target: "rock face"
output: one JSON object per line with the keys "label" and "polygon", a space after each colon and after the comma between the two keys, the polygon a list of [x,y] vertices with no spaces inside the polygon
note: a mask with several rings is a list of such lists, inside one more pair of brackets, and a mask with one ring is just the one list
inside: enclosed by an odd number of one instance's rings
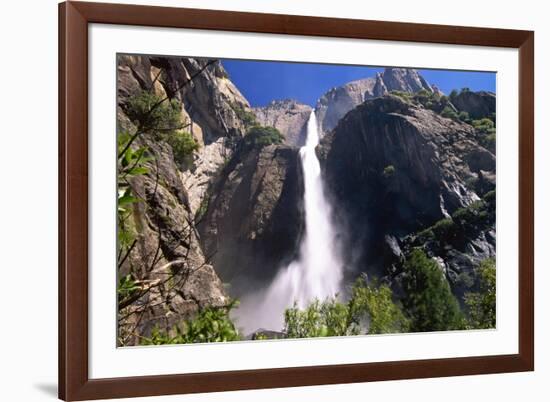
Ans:
{"label": "rock face", "polygon": [[264,107],[254,108],[253,110],[260,125],[275,127],[282,133],[285,138],[285,143],[292,146],[302,147],[305,143],[307,122],[312,109],[309,105],[302,104],[294,100],[281,100],[279,101],[273,101],[268,105]]}
{"label": "rock face", "polygon": [[325,134],[332,130],[346,113],[358,106],[366,100],[385,95],[390,91],[415,92],[422,89],[432,92],[432,87],[420,75],[415,69],[390,68],[386,68],[383,73],[377,73],[376,76],[350,82],[340,87],[334,88],[329,91],[320,98],[316,106],[316,113],[320,131]]}
{"label": "rock face", "polygon": [[[224,69],[217,60],[167,57],[129,56],[119,56],[118,73],[118,93],[121,103],[131,94],[143,89],[154,89],[160,95],[181,100],[184,123],[200,146],[194,155],[194,163],[188,168],[180,167],[182,178],[186,185],[192,212],[196,212],[203,198],[209,182],[230,155],[236,142],[246,133],[246,127],[239,115],[239,110],[250,111],[249,103],[229,79]],[[192,81],[187,86],[186,83],[193,77]]]}
{"label": "rock face", "polygon": [[173,327],[181,324],[182,320],[192,318],[199,308],[210,306],[226,306],[229,300],[222,283],[202,252],[190,209],[186,190],[183,185],[169,145],[156,142],[145,135],[137,141],[137,145],[147,147],[155,162],[147,165],[149,173],[130,179],[134,193],[143,200],[134,206],[130,222],[133,227],[137,228],[136,242],[124,263],[119,267],[119,277],[123,278],[131,272],[146,292],[142,296],[128,304],[121,306],[119,313],[119,341],[121,345],[139,345],[140,337],[151,337],[151,331],[156,327],[173,335]]}
{"label": "rock face", "polygon": [[[350,256],[349,264],[361,270],[381,276],[387,275],[383,267],[388,267],[388,260],[399,260],[401,253],[400,239],[447,217],[459,208],[467,207],[481,197],[468,185],[486,171],[495,173],[495,156],[477,143],[475,132],[472,126],[444,118],[430,110],[409,103],[398,97],[389,95],[367,101],[350,112],[341,120],[333,131],[325,135],[318,149],[324,176],[340,221],[345,229],[349,249],[344,254]],[[488,255],[495,252],[488,247]]]}
{"label": "rock face", "polygon": [[419,91],[423,89],[429,92],[433,91],[432,87],[428,83],[415,69],[397,68],[386,68],[382,75],[382,79],[388,91],[402,91],[412,93]]}
{"label": "rock face", "polygon": [[213,185],[212,194],[207,213],[199,226],[205,252],[209,255],[214,255],[213,262],[224,281],[231,281],[233,294],[241,294],[260,282],[264,284],[270,281],[280,267],[293,258],[297,250],[303,223],[302,198],[303,186],[299,153],[297,148],[281,145],[258,146],[242,144],[222,172],[218,181]]}
{"label": "rock face", "polygon": [[153,159],[146,164],[148,172],[130,179],[133,192],[141,201],[134,204],[129,223],[136,231],[135,244],[119,265],[119,277],[123,278],[131,271],[144,294],[119,306],[119,345],[137,345],[142,337],[149,337],[154,327],[174,335],[174,326],[194,316],[198,309],[208,306],[226,306],[229,299],[222,282],[202,250],[194,219],[210,181],[233,152],[234,144],[244,135],[245,127],[236,110],[249,110],[248,103],[228,79],[226,73],[217,61],[204,59],[172,58],[136,56],[118,56],[118,131],[136,132],[136,128],[126,115],[127,100],[141,91],[153,91],[161,98],[178,99],[182,107],[182,123],[200,145],[191,168],[177,165],[170,145],[148,133],[140,134],[133,146],[145,146]]}
{"label": "rock face", "polygon": [[[145,90],[164,98],[176,99],[181,107],[181,124],[199,145],[191,163],[175,162],[174,151],[165,138],[146,131],[132,146],[146,147],[153,158],[146,162],[147,172],[128,179],[136,197],[128,221],[137,234],[128,254],[119,258],[119,279],[132,273],[144,294],[119,306],[119,345],[136,345],[156,328],[174,335],[174,327],[204,307],[228,305],[231,296],[237,298],[270,283],[277,271],[295,258],[304,229],[303,193],[304,188],[299,147],[304,144],[311,107],[291,100],[275,101],[265,107],[253,109],[227,76],[222,66],[215,60],[170,57],[120,56],[118,67],[118,132],[135,133],[136,127],[128,117],[129,98]],[[388,68],[374,77],[354,81],[326,93],[318,101],[316,112],[323,136],[317,149],[326,188],[342,232],[338,240],[345,247],[346,265],[353,268],[350,279],[363,271],[389,280],[398,294],[404,257],[415,247],[422,247],[430,257],[437,259],[458,297],[472,287],[471,274],[482,260],[495,255],[495,157],[485,135],[468,124],[440,116],[440,110],[428,110],[410,96],[393,96],[390,91],[415,92],[421,90],[440,93],[413,69]],[[462,91],[449,107],[468,112],[472,118],[491,115],[495,110],[494,93]],[[257,143],[247,131],[255,118],[260,125],[276,127],[285,137],[284,145],[267,136]]]}
{"label": "rock face", "polygon": [[458,95],[452,98],[452,101],[454,105],[458,110],[468,112],[471,118],[478,119],[488,116],[495,112],[496,104],[496,95],[490,92],[484,91],[472,92],[474,91],[461,91]]}

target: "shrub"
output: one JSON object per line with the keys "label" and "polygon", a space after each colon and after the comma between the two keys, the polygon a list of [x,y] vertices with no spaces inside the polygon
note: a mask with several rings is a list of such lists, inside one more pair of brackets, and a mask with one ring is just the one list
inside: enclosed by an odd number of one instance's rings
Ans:
{"label": "shrub", "polygon": [[456,112],[449,106],[445,106],[441,113],[441,116],[446,118],[455,119],[455,120],[458,119],[458,116]]}
{"label": "shrub", "polygon": [[388,178],[394,175],[395,171],[395,167],[392,165],[387,165],[383,170],[383,176],[386,178]]}
{"label": "shrub", "polygon": [[398,97],[402,99],[407,102],[410,102],[412,98],[412,95],[408,92],[396,90],[393,90],[389,92],[390,94]]}
{"label": "shrub", "polygon": [[458,115],[458,119],[464,122],[468,122],[470,121],[470,117],[468,112],[464,111],[461,111]]}
{"label": "shrub", "polygon": [[284,314],[285,324],[284,332],[288,338],[298,338],[317,337],[334,336],[353,335],[358,334],[358,327],[354,326],[350,321],[349,310],[346,305],[333,298],[322,302],[315,300],[302,310],[299,309],[296,302],[292,308],[286,309]]}
{"label": "shrub", "polygon": [[494,134],[496,131],[494,122],[491,119],[487,118],[481,118],[483,119],[473,120],[471,123],[477,131],[483,134]]}
{"label": "shrub", "polygon": [[235,325],[229,315],[231,310],[239,304],[235,300],[226,307],[207,307],[203,309],[191,320],[186,321],[180,326],[173,327],[174,336],[171,336],[168,331],[164,331],[156,327],[152,329],[151,337],[142,339],[140,344],[147,345],[178,344],[193,343],[225,342],[228,341],[240,340],[241,337]]}
{"label": "shrub", "polygon": [[178,126],[181,122],[181,106],[176,99],[166,100],[152,92],[143,90],[137,94],[129,98],[126,105],[126,113],[129,119],[143,132],[149,132],[157,130],[165,130]]}
{"label": "shrub", "polygon": [[406,319],[398,305],[395,304],[392,299],[392,291],[388,285],[377,286],[368,284],[365,277],[358,279],[355,283],[352,290],[352,296],[349,303],[350,314],[354,322],[359,326],[362,320],[368,320],[368,334],[375,334],[407,332],[409,328],[409,321]]}
{"label": "shrub", "polygon": [[267,127],[256,125],[248,130],[247,134],[244,138],[245,144],[250,145],[263,147],[268,145],[275,144],[281,144],[284,140],[284,136],[275,128],[271,127]]}
{"label": "shrub", "polygon": [[477,272],[477,279],[479,280],[480,288],[478,292],[465,293],[464,300],[468,310],[468,327],[474,329],[482,329],[495,328],[496,324],[496,267],[494,259],[487,259],[482,261]]}
{"label": "shrub", "polygon": [[233,110],[236,114],[239,119],[244,123],[245,127],[250,127],[258,125],[257,118],[256,120],[256,115],[251,111],[245,110],[245,109],[242,105],[235,103],[231,103],[230,105]]}
{"label": "shrub", "polygon": [[487,206],[483,200],[478,200],[466,207],[457,209],[452,215],[454,221],[461,225],[469,224],[473,224],[477,222],[479,218],[483,218],[487,212],[485,207]]}
{"label": "shrub", "polygon": [[290,338],[354,335],[362,332],[372,334],[406,332],[410,325],[398,305],[392,301],[392,292],[389,286],[385,285],[368,284],[365,277],[358,279],[353,285],[351,299],[346,303],[340,302],[333,298],[322,302],[315,300],[301,311],[296,304],[291,308],[285,311],[285,328],[286,336]]}
{"label": "shrub", "polygon": [[165,140],[172,148],[175,161],[179,163],[184,163],[188,165],[192,162],[190,158],[192,156],[193,152],[199,149],[199,146],[190,133],[185,131],[178,130],[168,134],[164,136]]}
{"label": "shrub", "polygon": [[435,223],[431,228],[435,236],[445,238],[447,238],[451,236],[454,228],[454,223],[452,219],[450,218],[444,218]]}
{"label": "shrub", "polygon": [[488,192],[483,196],[483,200],[490,204],[495,204],[496,200],[496,191],[494,190],[492,190]]}
{"label": "shrub", "polygon": [[496,148],[496,133],[492,133],[494,134],[489,134],[482,138],[481,141],[481,145],[482,145],[486,148],[494,152],[495,152]]}
{"label": "shrub", "polygon": [[183,131],[182,124],[181,104],[175,99],[170,100],[159,96],[152,92],[146,91],[142,91],[135,95],[129,98],[126,107],[126,112],[128,116],[138,127],[141,132],[148,132],[153,133],[157,139],[166,141],[172,148],[175,162],[189,164],[191,163],[190,157],[193,152],[197,150],[199,146],[189,132]]}
{"label": "shrub", "polygon": [[437,263],[433,260],[428,258],[422,250],[414,248],[405,262],[403,284],[406,296],[403,301],[405,309],[411,320],[411,331],[418,332],[451,330],[464,328],[463,317],[456,299],[451,292],[449,284]]}

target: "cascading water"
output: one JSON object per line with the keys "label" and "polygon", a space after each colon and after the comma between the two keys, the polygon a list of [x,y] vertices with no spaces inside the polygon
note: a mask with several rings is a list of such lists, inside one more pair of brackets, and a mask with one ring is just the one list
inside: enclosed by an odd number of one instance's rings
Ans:
{"label": "cascading water", "polygon": [[306,143],[300,150],[304,181],[305,233],[301,241],[298,258],[279,271],[268,289],[245,298],[238,312],[239,324],[249,332],[260,328],[275,330],[282,329],[284,321],[284,310],[296,302],[299,307],[304,307],[315,298],[322,300],[328,297],[333,297],[340,291],[343,274],[343,268],[336,244],[336,235],[331,217],[332,211],[324,193],[320,166],[315,150],[319,142],[318,124],[313,110],[307,124],[307,134]]}

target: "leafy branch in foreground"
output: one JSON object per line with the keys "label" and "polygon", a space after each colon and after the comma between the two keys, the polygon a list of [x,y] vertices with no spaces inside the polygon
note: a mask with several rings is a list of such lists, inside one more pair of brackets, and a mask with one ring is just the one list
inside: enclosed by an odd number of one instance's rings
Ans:
{"label": "leafy branch in foreground", "polygon": [[175,326],[170,334],[166,331],[161,330],[157,327],[153,328],[150,337],[143,337],[140,344],[145,345],[179,344],[194,343],[222,342],[233,341],[242,339],[237,328],[229,316],[231,310],[238,306],[238,301],[233,301],[229,305],[222,307],[207,307],[199,311],[193,319],[184,321],[180,326]]}

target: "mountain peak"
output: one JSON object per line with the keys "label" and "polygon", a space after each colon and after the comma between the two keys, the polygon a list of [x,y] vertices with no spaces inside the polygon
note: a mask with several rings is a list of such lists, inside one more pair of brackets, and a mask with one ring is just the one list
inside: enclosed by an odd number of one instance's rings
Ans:
{"label": "mountain peak", "polygon": [[385,95],[391,91],[399,91],[413,93],[423,89],[429,92],[434,92],[432,88],[426,80],[414,69],[389,67],[391,68],[385,68],[383,72],[377,72],[375,76],[361,79],[349,82],[339,87],[331,89],[320,98],[317,104],[316,109],[317,118],[322,133],[326,133],[333,129],[341,118],[360,104],[369,99]]}
{"label": "mountain peak", "polygon": [[395,68],[389,67],[384,70],[382,77],[389,91],[396,90],[406,92],[416,92],[423,89],[433,93],[432,88],[424,78],[420,75],[416,69],[402,68]]}

